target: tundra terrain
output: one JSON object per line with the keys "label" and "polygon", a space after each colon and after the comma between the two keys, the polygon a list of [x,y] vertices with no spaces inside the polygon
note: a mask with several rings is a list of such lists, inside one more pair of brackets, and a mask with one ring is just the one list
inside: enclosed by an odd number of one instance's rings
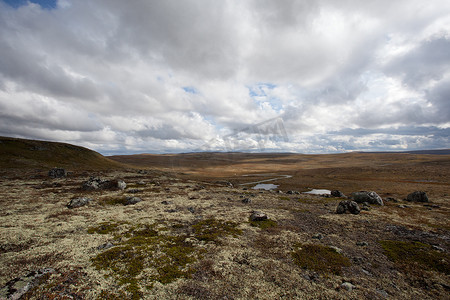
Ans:
{"label": "tundra terrain", "polygon": [[[223,153],[200,153],[169,155],[137,155],[104,157],[85,148],[65,144],[0,138],[1,170],[0,179],[0,299],[129,299],[447,299],[450,292],[449,242],[450,190],[450,156],[396,153],[353,153],[325,155]],[[336,214],[337,205],[361,190],[377,192],[385,205],[360,204],[360,214]],[[313,189],[339,190],[347,196],[336,197],[303,193]],[[426,191],[428,202],[405,201],[407,195],[415,191]],[[273,190],[252,189],[258,182],[277,185]],[[66,172],[61,176],[48,176],[52,167],[63,167]],[[265,214],[268,219],[252,220],[255,211]]]}

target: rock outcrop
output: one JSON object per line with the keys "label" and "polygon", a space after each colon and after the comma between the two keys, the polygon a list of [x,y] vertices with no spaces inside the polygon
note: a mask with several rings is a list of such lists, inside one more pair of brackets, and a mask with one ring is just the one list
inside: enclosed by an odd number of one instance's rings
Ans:
{"label": "rock outcrop", "polygon": [[352,197],[355,202],[360,203],[368,202],[369,204],[384,205],[382,198],[375,192],[373,191],[359,191],[361,192],[356,192],[352,193]]}
{"label": "rock outcrop", "polygon": [[412,202],[428,202],[429,200],[427,195],[426,192],[422,191],[415,191],[415,192],[408,194],[406,200]]}
{"label": "rock outcrop", "polygon": [[26,293],[36,285],[41,277],[49,273],[53,273],[55,269],[49,268],[43,268],[45,269],[40,269],[36,271],[33,271],[24,276],[15,278],[6,283],[4,287],[0,289],[0,299],[21,299],[24,294]]}
{"label": "rock outcrop", "polygon": [[253,212],[250,217],[250,220],[253,221],[263,221],[268,219],[267,215],[265,213],[258,211],[253,211]]}
{"label": "rock outcrop", "polygon": [[126,183],[122,180],[117,179],[111,180],[102,180],[101,178],[97,177],[90,177],[90,179],[84,182],[82,186],[84,190],[95,190],[99,189],[110,190],[124,190],[126,187]]}
{"label": "rock outcrop", "polygon": [[93,201],[93,199],[85,197],[80,197],[78,198],[72,199],[67,205],[68,208],[71,209],[81,207],[86,205],[91,201]]}
{"label": "rock outcrop", "polygon": [[358,204],[354,201],[350,201],[346,200],[347,201],[341,201],[338,205],[336,209],[336,213],[339,214],[349,213],[354,214],[359,214],[360,212],[360,208]]}
{"label": "rock outcrop", "polygon": [[54,178],[62,178],[67,176],[67,171],[65,169],[61,168],[54,168],[50,170],[49,169],[48,175],[49,177]]}

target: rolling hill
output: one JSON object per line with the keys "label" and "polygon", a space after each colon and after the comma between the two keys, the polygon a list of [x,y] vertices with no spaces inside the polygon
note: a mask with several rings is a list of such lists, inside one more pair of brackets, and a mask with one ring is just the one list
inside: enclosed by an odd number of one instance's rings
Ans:
{"label": "rolling hill", "polygon": [[80,170],[113,169],[124,168],[123,164],[111,160],[92,150],[82,147],[64,143],[33,140],[5,137],[0,137],[0,167],[2,170],[13,169],[32,169],[61,167],[73,170]]}

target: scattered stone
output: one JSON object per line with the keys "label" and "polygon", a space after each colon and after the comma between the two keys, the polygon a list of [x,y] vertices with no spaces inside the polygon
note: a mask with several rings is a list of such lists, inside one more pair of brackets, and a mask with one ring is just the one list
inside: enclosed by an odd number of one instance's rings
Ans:
{"label": "scattered stone", "polygon": [[320,233],[318,233],[312,236],[313,239],[318,239],[319,240],[323,239],[323,235]]}
{"label": "scattered stone", "polygon": [[250,217],[250,220],[253,221],[263,221],[268,219],[267,215],[265,213],[257,211],[253,211],[253,212]]}
{"label": "scattered stone", "polygon": [[382,198],[375,192],[373,191],[359,191],[361,192],[356,192],[352,193],[352,197],[355,202],[360,203],[367,202],[371,204],[382,205],[384,205],[383,202]]}
{"label": "scattered stone", "polygon": [[146,183],[142,180],[140,181],[139,181],[135,184],[140,185],[146,185]]}
{"label": "scattered stone", "polygon": [[372,274],[368,271],[364,269],[362,269],[362,271],[365,275],[372,276]]}
{"label": "scattered stone", "polygon": [[355,287],[354,285],[349,282],[346,282],[342,283],[340,287],[343,289],[344,289],[348,291],[352,291]]}
{"label": "scattered stone", "polygon": [[0,289],[0,299],[21,299],[23,295],[31,289],[38,283],[38,279],[45,275],[49,273],[53,273],[55,269],[49,268],[44,268],[37,271],[33,271],[24,276],[15,278],[6,283],[4,287]]}
{"label": "scattered stone", "polygon": [[93,199],[85,197],[80,197],[78,198],[73,199],[67,204],[67,208],[71,209],[81,207],[86,205],[91,201],[93,201]]}
{"label": "scattered stone", "polygon": [[409,208],[409,206],[405,205],[401,205],[403,204],[397,206],[397,207],[405,209],[403,208]]}
{"label": "scattered stone", "polygon": [[285,193],[287,194],[292,194],[290,195],[295,194],[295,192],[290,190]]}
{"label": "scattered stone", "polygon": [[425,206],[423,207],[434,208],[438,208],[436,209],[440,208],[440,206],[435,204],[426,204],[422,206]]}
{"label": "scattered stone", "polygon": [[139,193],[143,192],[143,190],[137,189],[130,189],[126,191],[128,192],[126,193]]}
{"label": "scattered stone", "polygon": [[343,198],[341,197],[346,197],[341,191],[337,190],[332,190],[331,192],[331,196],[334,197]]}
{"label": "scattered stone", "polygon": [[188,207],[187,210],[192,213],[195,213],[195,208],[193,207]]}
{"label": "scattered stone", "polygon": [[359,206],[356,202],[352,201],[344,200],[346,201],[341,201],[338,205],[336,209],[336,213],[339,214],[343,214],[347,212],[348,212],[352,214],[358,214],[360,213],[360,209]]}
{"label": "scattered stone", "polygon": [[392,197],[389,197],[385,199],[387,202],[393,202],[397,203],[398,201],[398,200]]}
{"label": "scattered stone", "polygon": [[142,199],[138,197],[129,197],[125,198],[128,200],[125,203],[125,205],[133,205],[138,203],[142,201]]}
{"label": "scattered stone", "polygon": [[251,203],[251,199],[247,198],[245,198],[241,200],[242,203],[247,204]]}
{"label": "scattered stone", "polygon": [[249,189],[244,187],[242,190],[247,190]]}
{"label": "scattered stone", "polygon": [[415,191],[415,192],[408,194],[406,200],[412,202],[428,202],[429,200],[427,195],[426,192],[422,191]]}
{"label": "scattered stone", "polygon": [[166,205],[172,204],[172,202],[171,201],[167,201],[165,200],[161,202],[161,204]]}
{"label": "scattered stone", "polygon": [[359,246],[368,246],[368,243],[366,242],[356,242],[356,245]]}
{"label": "scattered stone", "polygon": [[342,252],[343,250],[335,246],[330,246],[330,248],[334,249],[337,253],[342,254]]}
{"label": "scattered stone", "polygon": [[84,190],[95,190],[99,189],[110,190],[124,190],[126,187],[126,183],[122,180],[114,179],[116,180],[102,180],[101,178],[97,177],[90,177],[90,179],[84,182],[82,186]]}
{"label": "scattered stone", "polygon": [[110,248],[114,247],[114,244],[110,243],[112,242],[108,242],[106,243],[101,245],[97,247],[97,250],[106,250]]}
{"label": "scattered stone", "polygon": [[61,168],[54,168],[50,170],[49,169],[48,175],[49,177],[54,178],[62,178],[67,176],[67,173],[65,169]]}
{"label": "scattered stone", "polygon": [[432,247],[433,249],[438,251],[445,252],[445,249],[442,248],[436,245],[432,245]]}
{"label": "scattered stone", "polygon": [[376,292],[380,295],[385,298],[388,298],[389,296],[389,295],[386,291],[381,289],[377,289]]}

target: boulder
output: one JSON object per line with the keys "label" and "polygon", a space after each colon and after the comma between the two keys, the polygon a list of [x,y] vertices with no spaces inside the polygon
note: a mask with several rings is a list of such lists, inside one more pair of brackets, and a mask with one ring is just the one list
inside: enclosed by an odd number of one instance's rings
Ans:
{"label": "boulder", "polygon": [[265,213],[257,211],[253,211],[253,212],[250,217],[250,220],[253,221],[263,221],[268,219],[267,215]]}
{"label": "boulder", "polygon": [[352,197],[355,202],[360,203],[368,202],[370,204],[384,205],[383,202],[382,198],[375,192],[373,191],[359,191],[361,192],[356,192],[352,193]]}
{"label": "boulder", "polygon": [[360,213],[360,209],[358,204],[356,202],[352,201],[344,200],[346,201],[341,201],[338,205],[336,209],[336,213],[339,214],[343,214],[348,212],[352,214],[358,214]]}
{"label": "boulder", "polygon": [[65,169],[61,168],[54,168],[50,170],[49,169],[48,175],[49,177],[54,178],[62,178],[67,176],[67,173]]}
{"label": "boulder", "polygon": [[93,201],[94,200],[86,197],[80,197],[78,198],[72,199],[67,205],[68,208],[71,209],[79,207],[84,206],[90,202],[91,201]]}
{"label": "boulder", "polygon": [[117,179],[111,180],[102,180],[101,178],[97,177],[90,177],[90,179],[84,182],[82,186],[84,190],[95,190],[99,189],[108,190],[124,190],[126,187],[126,183],[122,180]]}
{"label": "boulder", "polygon": [[125,205],[133,205],[138,203],[142,201],[142,199],[138,197],[127,197],[126,200]]}
{"label": "boulder", "polygon": [[331,196],[334,197],[345,197],[345,196],[341,191],[337,190],[332,190],[331,192]]}
{"label": "boulder", "polygon": [[428,202],[429,200],[427,195],[426,192],[422,191],[416,191],[407,195],[407,196],[406,200],[412,202]]}

